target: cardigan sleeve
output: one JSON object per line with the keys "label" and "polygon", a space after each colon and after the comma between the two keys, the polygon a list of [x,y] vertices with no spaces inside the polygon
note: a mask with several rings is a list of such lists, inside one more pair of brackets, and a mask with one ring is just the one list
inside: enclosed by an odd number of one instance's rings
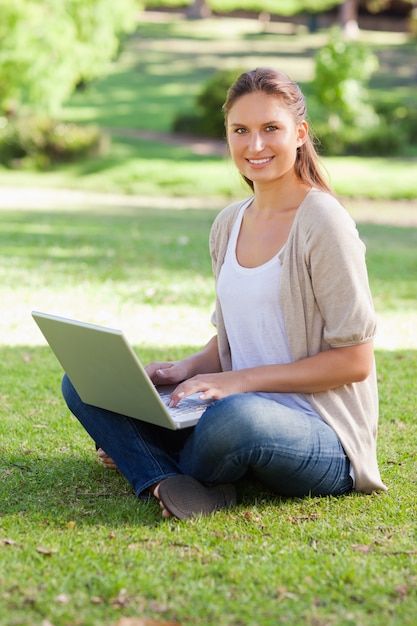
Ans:
{"label": "cardigan sleeve", "polygon": [[376,330],[376,318],[369,286],[365,257],[365,246],[360,238],[354,222],[342,205],[329,194],[313,189],[309,193],[297,212],[288,240],[282,255],[282,276],[280,292],[280,302],[284,316],[290,348],[294,361],[330,348],[354,345],[370,341],[374,338]]}
{"label": "cardigan sleeve", "polygon": [[332,347],[348,346],[363,343],[373,339],[376,329],[376,319],[369,284],[365,258],[365,245],[361,240],[353,220],[341,205],[331,197],[328,202],[317,205],[307,221],[305,235],[305,263],[311,282],[311,288],[323,322],[323,339]]}

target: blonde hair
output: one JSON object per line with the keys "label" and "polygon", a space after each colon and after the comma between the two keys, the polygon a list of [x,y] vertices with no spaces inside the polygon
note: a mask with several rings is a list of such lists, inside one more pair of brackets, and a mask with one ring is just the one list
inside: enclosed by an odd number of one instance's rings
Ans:
{"label": "blonde hair", "polygon": [[[306,119],[307,113],[305,99],[298,85],[285,74],[270,68],[257,68],[251,71],[241,74],[228,90],[226,100],[222,107],[226,123],[228,114],[233,106],[239,98],[250,93],[261,92],[270,95],[276,95],[285,105],[289,113],[293,116],[295,123],[299,124]],[[322,167],[315,147],[313,138],[310,129],[306,141],[298,148],[294,167],[298,179],[305,184],[332,193],[331,189],[322,172]],[[243,176],[248,185],[253,189],[253,181]]]}

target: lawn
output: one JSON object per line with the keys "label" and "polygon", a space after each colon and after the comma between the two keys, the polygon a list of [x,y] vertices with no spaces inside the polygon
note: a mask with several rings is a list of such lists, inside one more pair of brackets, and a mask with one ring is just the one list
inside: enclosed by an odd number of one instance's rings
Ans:
{"label": "lawn", "polygon": [[61,369],[29,316],[32,307],[123,327],[143,360],[181,357],[210,337],[208,318],[212,307],[213,290],[207,248],[208,231],[216,210],[158,208],[115,205],[99,208],[72,201],[67,207],[1,210],[0,229],[0,289],[2,308],[0,440],[0,624],[6,626],[117,625],[122,618],[145,617],[154,625],[167,623],[247,626],[285,624],[370,626],[414,624],[417,603],[415,495],[417,434],[415,408],[417,354],[414,331],[417,317],[416,227],[360,222],[360,231],[367,244],[370,278],[382,329],[377,345],[381,406],[379,461],[389,492],[370,496],[353,495],[340,499],[281,500],[245,482],[238,484],[239,504],[234,510],[191,522],[164,521],[156,502],[138,503],[121,475],[103,470],[97,462],[90,440],[64,407],[60,394]]}
{"label": "lawn", "polygon": [[[417,351],[417,224],[412,201],[389,202],[407,182],[415,199],[414,160],[393,162],[352,160],[335,162],[334,171],[367,247],[370,281],[380,324],[376,348],[380,395],[379,462],[388,492],[369,496],[355,494],[340,498],[279,499],[249,482],[238,483],[238,505],[234,510],[190,521],[163,520],[156,501],[138,502],[122,476],[99,466],[90,439],[64,406],[59,390],[62,371],[31,318],[30,311],[36,308],[124,329],[143,360],[180,358],[206,341],[211,335],[209,320],[214,295],[207,241],[212,219],[227,200],[244,193],[229,164],[220,158],[192,154],[186,147],[117,138],[108,157],[38,175],[28,172],[0,172],[0,185],[20,188],[20,193],[3,192],[0,207],[0,312],[0,626],[166,626],[170,624],[216,626],[414,626],[417,609],[417,565],[415,503],[417,429],[415,414]],[[148,38],[130,41],[119,62],[126,63],[126,119],[120,106],[121,126],[133,124],[137,109],[137,128],[146,123],[150,129],[158,116],[165,131],[175,102],[166,118],[152,105],[141,115],[136,87],[131,89],[130,45],[145,45],[161,59],[148,67],[145,55],[140,61],[168,86],[166,75],[183,72],[185,82],[192,58],[179,59],[180,44],[189,45],[188,25],[169,25],[178,38],[178,47],[161,47],[162,24],[149,24]],[[106,98],[94,103],[101,89],[111,97],[113,74],[67,104],[66,116],[97,122],[97,114],[114,127]],[[375,202],[363,199],[373,176],[378,177]],[[213,34],[205,38],[196,26],[194,41],[213,46]],[[192,79],[187,89],[182,82],[184,102],[196,91]],[[257,37],[242,36],[245,54]],[[219,38],[227,55],[228,36],[219,29]],[[146,96],[162,100],[156,83]],[[69,193],[64,188],[88,190]]]}

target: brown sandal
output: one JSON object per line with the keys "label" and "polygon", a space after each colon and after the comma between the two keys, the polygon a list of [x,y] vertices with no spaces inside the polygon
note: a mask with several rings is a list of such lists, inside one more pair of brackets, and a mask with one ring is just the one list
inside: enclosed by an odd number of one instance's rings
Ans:
{"label": "brown sandal", "polygon": [[224,484],[206,487],[190,476],[184,475],[176,475],[163,480],[158,487],[158,497],[164,508],[172,515],[180,519],[187,519],[199,515],[207,515],[217,510],[224,508],[228,508],[236,504],[236,494],[234,486],[229,484]]}

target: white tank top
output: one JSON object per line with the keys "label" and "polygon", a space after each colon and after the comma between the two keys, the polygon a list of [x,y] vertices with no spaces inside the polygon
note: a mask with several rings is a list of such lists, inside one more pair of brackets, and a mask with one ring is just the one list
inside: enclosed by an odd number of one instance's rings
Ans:
{"label": "white tank top", "polygon": [[[224,262],[219,275],[217,290],[231,352],[232,368],[234,370],[274,364],[284,364],[292,361],[284,322],[279,302],[279,291],[281,267],[277,254],[267,262],[257,267],[247,268],[240,265],[236,257],[236,247],[244,212],[248,205],[246,202],[242,207],[232,230]],[[320,418],[303,394],[289,393],[259,393],[284,405],[301,411],[312,416]]]}

